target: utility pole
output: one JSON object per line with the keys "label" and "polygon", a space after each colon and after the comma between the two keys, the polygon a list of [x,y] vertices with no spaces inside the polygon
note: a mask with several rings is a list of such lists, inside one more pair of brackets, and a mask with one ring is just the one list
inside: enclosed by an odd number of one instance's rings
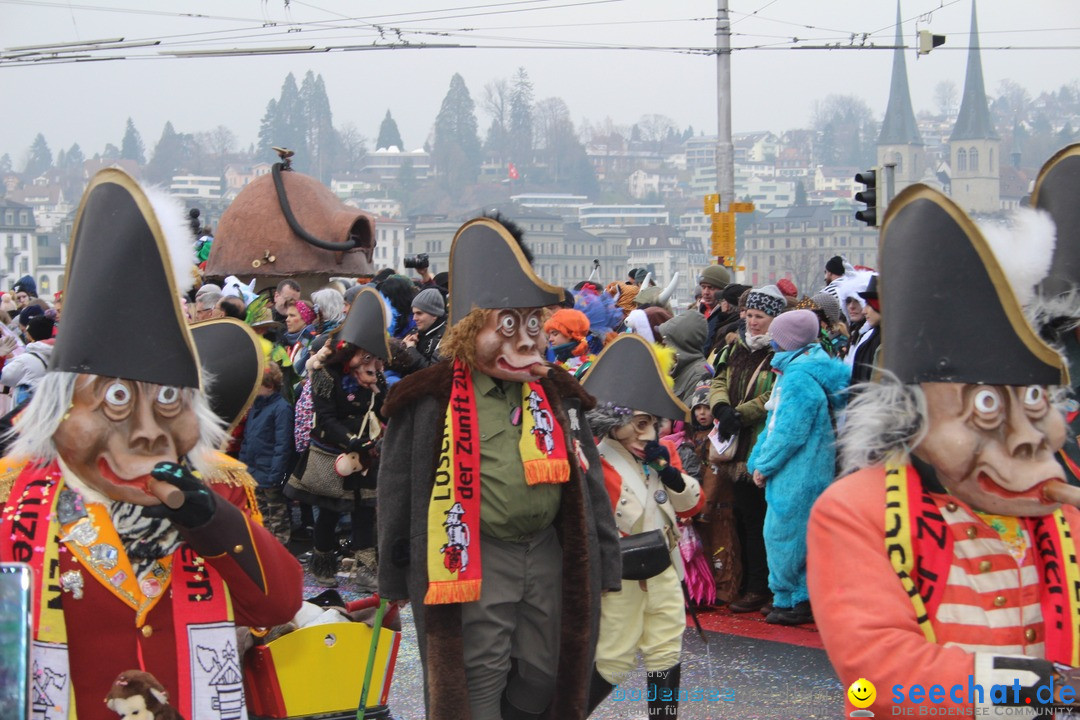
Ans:
{"label": "utility pole", "polygon": [[719,212],[727,212],[734,201],[734,161],[731,120],[731,60],[730,23],[728,13],[728,0],[718,0],[716,35],[717,75],[718,138],[716,151],[717,190],[719,197]]}

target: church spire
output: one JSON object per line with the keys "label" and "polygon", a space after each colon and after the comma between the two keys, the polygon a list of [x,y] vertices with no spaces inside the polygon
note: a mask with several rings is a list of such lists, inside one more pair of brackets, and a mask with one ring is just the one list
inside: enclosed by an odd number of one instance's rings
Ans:
{"label": "church spire", "polygon": [[896,15],[896,35],[890,92],[888,103],[877,145],[923,145],[911,102],[904,53],[900,4],[898,0]]}
{"label": "church spire", "polygon": [[964,89],[960,108],[950,141],[977,139],[999,139],[991,119],[986,96],[982,71],[976,11],[976,1],[972,0],[970,44]]}

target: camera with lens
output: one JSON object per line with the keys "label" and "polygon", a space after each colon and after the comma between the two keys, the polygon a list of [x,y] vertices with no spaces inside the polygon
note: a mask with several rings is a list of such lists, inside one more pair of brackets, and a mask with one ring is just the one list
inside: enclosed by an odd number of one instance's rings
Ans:
{"label": "camera with lens", "polygon": [[411,269],[425,269],[429,268],[429,259],[428,254],[423,253],[412,256],[404,256],[404,267]]}

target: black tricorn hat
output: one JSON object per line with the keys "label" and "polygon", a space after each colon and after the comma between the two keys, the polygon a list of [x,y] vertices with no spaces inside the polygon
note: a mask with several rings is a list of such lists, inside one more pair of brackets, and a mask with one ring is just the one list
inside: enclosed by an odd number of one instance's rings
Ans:
{"label": "black tricorn hat", "polygon": [[878,275],[875,274],[870,277],[866,290],[856,293],[863,299],[879,299],[878,288]]}
{"label": "black tricorn hat", "polygon": [[266,359],[258,337],[247,324],[232,318],[220,318],[192,324],[190,330],[196,346],[208,400],[214,413],[223,420],[231,431],[251,405],[261,384],[266,364]]}
{"label": "black tricorn hat", "polygon": [[517,241],[501,223],[491,218],[480,217],[463,224],[454,237],[449,256],[449,319],[451,326],[464,318],[471,310],[479,308],[525,308],[542,307],[561,304],[566,293],[563,288],[546,283],[537,276]]}
{"label": "black tricorn hat", "polygon": [[647,412],[657,417],[678,420],[689,420],[690,412],[686,405],[674,394],[651,344],[639,336],[632,334],[623,334],[606,346],[582,380],[583,387],[601,403],[610,403],[617,406]]}
{"label": "black tricorn hat", "polygon": [[1072,144],[1062,149],[1043,165],[1037,178],[1031,198],[1031,206],[1048,211],[1056,224],[1057,240],[1049,274],[1041,285],[1042,294],[1049,296],[1057,295],[1080,287],[1080,144]]}
{"label": "black tricorn hat", "polygon": [[[883,222],[879,250],[879,293],[881,298],[884,366],[905,383],[941,382],[998,385],[1068,385],[1068,373],[1063,358],[1040,338],[1025,318],[1019,302],[991,248],[972,220],[944,194],[918,183],[905,189],[890,203]],[[935,257],[934,263],[926,263],[926,257]]]}
{"label": "black tricorn hat", "polygon": [[382,296],[376,289],[366,287],[358,293],[351,304],[349,312],[337,336],[337,341],[343,341],[364,349],[385,362],[389,362],[391,355],[387,330],[386,306]]}
{"label": "black tricorn hat", "polygon": [[[109,168],[96,174],[84,193],[74,225],[65,275],[63,322],[56,339],[49,370],[84,373],[179,387],[200,387],[200,375],[195,348],[178,300],[180,291],[169,252],[169,240],[152,202],[135,180],[121,170]],[[114,304],[108,313],[100,310],[101,293],[122,289],[126,302]],[[190,235],[180,239],[170,224],[174,244],[182,240],[190,253]],[[176,218],[188,232],[181,208],[175,207]]]}

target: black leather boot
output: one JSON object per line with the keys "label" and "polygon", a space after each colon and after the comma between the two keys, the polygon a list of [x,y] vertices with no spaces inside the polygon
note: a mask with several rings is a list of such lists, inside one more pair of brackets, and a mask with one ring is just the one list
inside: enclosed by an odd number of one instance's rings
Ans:
{"label": "black leather boot", "polygon": [[677,718],[678,710],[678,698],[680,683],[681,663],[661,672],[647,672],[648,714],[649,719],[672,719]]}
{"label": "black leather boot", "polygon": [[615,686],[602,677],[594,665],[592,673],[588,695],[588,708],[586,718],[596,709],[611,692]]}

